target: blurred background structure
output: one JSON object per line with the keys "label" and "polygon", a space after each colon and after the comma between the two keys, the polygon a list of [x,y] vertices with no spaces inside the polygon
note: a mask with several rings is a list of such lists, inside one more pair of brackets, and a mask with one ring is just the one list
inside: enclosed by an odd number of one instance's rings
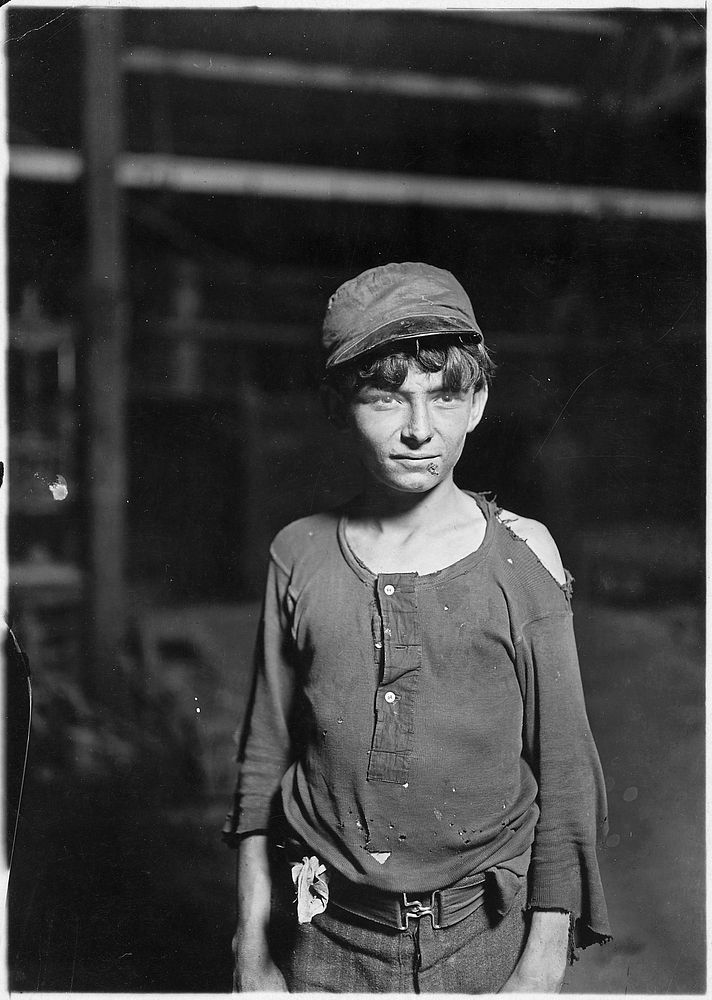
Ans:
{"label": "blurred background structure", "polygon": [[[691,993],[705,989],[703,549],[705,331],[704,154],[704,11],[483,11],[470,12],[6,9],[10,155],[9,202],[10,598],[12,623],[32,668],[35,700],[31,750],[10,879],[9,971],[13,990],[222,992],[229,990],[233,860],[218,839],[233,780],[233,734],[241,719],[269,539],[285,522],[343,498],[357,487],[356,471],[322,422],[318,400],[318,333],[326,299],[342,281],[379,262],[421,259],[452,270],[468,291],[500,368],[486,417],[458,467],[462,487],[496,492],[501,504],[547,522],[577,580],[577,626],[589,712],[608,780],[611,830],[601,858],[616,941],[583,957],[566,978],[569,992]],[[8,659],[8,788],[13,788],[26,706]]]}

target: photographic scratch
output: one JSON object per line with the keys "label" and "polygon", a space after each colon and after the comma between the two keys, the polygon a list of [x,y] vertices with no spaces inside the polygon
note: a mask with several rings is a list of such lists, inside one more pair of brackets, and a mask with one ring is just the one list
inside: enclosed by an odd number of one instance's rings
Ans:
{"label": "photographic scratch", "polygon": [[78,945],[79,924],[77,920],[75,927],[75,936],[73,954],[72,967],[69,992],[72,992],[73,988],[75,974]]}
{"label": "photographic scratch", "polygon": [[588,373],[577,385],[564,404],[534,456],[534,459],[538,457],[560,420],[563,416],[574,397],[587,381],[599,372],[614,363],[613,361],[608,361]]}
{"label": "photographic scratch", "polygon": [[674,983],[676,974],[682,958],[679,954],[673,968],[666,987],[666,992],[670,991]]}
{"label": "photographic scratch", "polygon": [[69,11],[62,11],[60,14],[39,26],[38,27],[29,29],[19,36],[14,37],[7,39],[8,43],[22,40],[29,35],[36,32],[41,31],[61,18],[66,16]]}
{"label": "photographic scratch", "polygon": [[[574,398],[582,387],[595,375],[605,368],[617,363],[625,357],[630,355],[630,351],[624,351],[619,357],[613,358],[588,373],[578,384],[565,402],[533,457],[537,459],[545,445]],[[686,305],[675,321],[657,340],[653,341],[653,345],[657,345],[674,331],[690,309],[699,296],[695,295]]]}
{"label": "photographic scratch", "polygon": [[677,326],[685,316],[698,297],[696,294],[687,304],[670,328],[655,341],[652,343],[658,344],[663,340],[671,333],[675,330]]}

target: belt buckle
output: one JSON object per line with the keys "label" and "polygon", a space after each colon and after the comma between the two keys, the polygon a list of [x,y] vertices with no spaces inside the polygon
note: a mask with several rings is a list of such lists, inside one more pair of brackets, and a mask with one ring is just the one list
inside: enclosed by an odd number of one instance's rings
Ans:
{"label": "belt buckle", "polygon": [[402,904],[404,923],[401,929],[407,931],[410,919],[417,920],[424,916],[429,916],[431,921],[431,925],[434,930],[441,929],[441,925],[436,919],[435,908],[437,904],[436,898],[438,890],[430,894],[430,904],[425,904],[420,899],[408,900],[407,893],[403,893]]}

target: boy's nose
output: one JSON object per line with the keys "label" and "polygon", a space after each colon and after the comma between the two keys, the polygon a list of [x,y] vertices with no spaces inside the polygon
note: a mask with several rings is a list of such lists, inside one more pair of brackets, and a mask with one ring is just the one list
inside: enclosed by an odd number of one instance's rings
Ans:
{"label": "boy's nose", "polygon": [[402,431],[402,439],[412,447],[417,447],[427,442],[433,435],[432,427],[429,410],[426,404],[412,404],[409,410],[408,420]]}

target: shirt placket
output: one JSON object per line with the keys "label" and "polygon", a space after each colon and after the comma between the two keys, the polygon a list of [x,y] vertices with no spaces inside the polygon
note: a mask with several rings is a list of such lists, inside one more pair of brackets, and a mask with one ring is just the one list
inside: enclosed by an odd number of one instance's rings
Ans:
{"label": "shirt placket", "polygon": [[416,574],[381,574],[377,579],[377,599],[382,625],[382,672],[375,699],[376,719],[369,758],[368,780],[394,782],[405,784],[408,780],[410,754],[413,746],[415,706],[421,663],[422,651],[416,587]]}

